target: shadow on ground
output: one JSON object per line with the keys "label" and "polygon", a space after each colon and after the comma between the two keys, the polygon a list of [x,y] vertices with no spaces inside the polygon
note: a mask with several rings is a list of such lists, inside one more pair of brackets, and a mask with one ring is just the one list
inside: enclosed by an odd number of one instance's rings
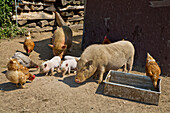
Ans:
{"label": "shadow on ground", "polygon": [[[11,91],[19,89],[22,89],[19,83],[18,85],[19,87],[17,89],[16,84],[9,82],[5,83],[0,84],[0,91],[3,91],[1,92],[6,91]],[[27,81],[26,83],[32,83],[28,81]]]}
{"label": "shadow on ground", "polygon": [[84,85],[89,82],[95,82],[97,81],[92,78],[92,77],[86,80],[85,82],[81,83],[76,83],[75,80],[75,76],[73,75],[74,76],[69,76],[64,78],[63,80],[58,80],[60,81],[68,85],[68,86],[76,88],[77,87]]}
{"label": "shadow on ground", "polygon": [[[35,44],[34,51],[40,54],[39,56],[40,60],[48,60],[52,58],[53,56],[52,49],[47,45],[51,43],[51,38],[47,38],[49,39],[46,39],[38,41],[34,41]],[[81,49],[81,41],[82,35],[78,35],[80,36],[74,36],[72,40],[72,50],[71,52],[67,52],[66,55],[76,56],[80,56],[82,52]],[[22,44],[23,44],[23,42],[19,42]],[[27,53],[21,52],[25,54]]]}

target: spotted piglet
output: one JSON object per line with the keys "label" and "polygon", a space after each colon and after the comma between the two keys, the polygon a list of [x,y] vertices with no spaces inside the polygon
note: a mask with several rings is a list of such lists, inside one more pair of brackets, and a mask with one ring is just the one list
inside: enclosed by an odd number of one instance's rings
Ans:
{"label": "spotted piglet", "polygon": [[74,74],[76,71],[75,71],[77,66],[77,62],[75,58],[72,59],[70,59],[63,61],[63,62],[60,67],[60,69],[62,72],[63,76],[65,76],[65,75],[68,71],[68,75],[70,75],[70,71],[73,70],[74,70]]}
{"label": "spotted piglet", "polygon": [[40,71],[41,75],[43,73],[45,73],[47,76],[51,70],[51,74],[49,75],[53,75],[54,69],[57,68],[58,70],[61,60],[62,59],[58,56],[53,57],[52,59],[45,62],[40,65]]}

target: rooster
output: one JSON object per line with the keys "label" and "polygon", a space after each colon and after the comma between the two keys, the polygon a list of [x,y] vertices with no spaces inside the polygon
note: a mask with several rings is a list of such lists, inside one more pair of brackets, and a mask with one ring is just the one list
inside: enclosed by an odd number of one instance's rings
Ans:
{"label": "rooster", "polygon": [[146,75],[150,77],[152,81],[155,88],[158,88],[157,83],[159,76],[161,72],[161,69],[160,68],[153,57],[148,53],[147,52],[146,66]]}
{"label": "rooster", "polygon": [[[8,64],[7,65],[8,71],[9,71],[6,75],[6,76],[8,80],[9,78],[11,82],[12,81],[15,81],[12,83],[17,83],[15,84],[19,83],[22,84],[20,83],[24,83],[25,79],[28,80],[33,81],[35,77],[35,75],[33,75],[30,73],[28,68],[23,66],[23,65],[19,63],[17,59],[10,58],[10,60]],[[21,82],[18,82],[16,81],[16,77],[13,76],[15,75],[19,78],[17,80],[19,81]],[[9,77],[7,77],[7,76],[11,76]],[[24,81],[21,81],[22,79]]]}
{"label": "rooster", "polygon": [[26,35],[28,37],[25,38],[24,45],[24,49],[26,50],[27,54],[30,54],[33,50],[35,46],[35,45],[31,38],[30,32]]}
{"label": "rooster", "polygon": [[102,44],[110,44],[112,42],[106,37],[108,36],[105,36],[103,41]]}

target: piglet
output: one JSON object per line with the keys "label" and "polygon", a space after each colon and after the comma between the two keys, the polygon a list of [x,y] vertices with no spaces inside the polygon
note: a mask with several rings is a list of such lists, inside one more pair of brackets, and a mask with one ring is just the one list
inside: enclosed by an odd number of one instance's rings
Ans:
{"label": "piglet", "polygon": [[68,55],[64,57],[64,60],[74,59],[79,60],[80,58],[81,57],[70,56]]}
{"label": "piglet", "polygon": [[45,62],[40,65],[40,73],[45,73],[47,76],[50,70],[51,71],[51,75],[53,75],[54,69],[57,68],[58,70],[61,60],[62,59],[58,56],[53,57],[52,59]]}
{"label": "piglet", "polygon": [[[60,67],[61,72],[62,71],[64,77],[67,72],[68,72],[68,75],[70,75],[70,71],[72,70],[75,70],[77,66],[77,62],[76,59],[70,59],[63,61],[63,62]],[[74,72],[75,72],[76,71],[74,71]]]}

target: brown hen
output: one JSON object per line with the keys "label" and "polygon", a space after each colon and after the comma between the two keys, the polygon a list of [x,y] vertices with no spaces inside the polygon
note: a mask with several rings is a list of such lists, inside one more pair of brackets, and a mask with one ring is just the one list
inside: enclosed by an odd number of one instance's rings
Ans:
{"label": "brown hen", "polygon": [[146,66],[146,75],[150,77],[152,81],[155,88],[158,88],[157,83],[157,82],[159,78],[160,72],[161,74],[161,69],[160,68],[153,57],[148,53],[147,52]]}
{"label": "brown hen", "polygon": [[108,36],[105,36],[103,41],[102,44],[110,44],[112,42],[106,37]]}
{"label": "brown hen", "polygon": [[10,58],[10,60],[8,64],[7,65],[8,70],[6,74],[7,79],[14,83],[16,83],[17,86],[18,86],[17,84],[20,83],[22,87],[23,89],[23,85],[22,84],[26,82],[26,80],[28,80],[33,81],[35,77],[35,75],[33,75],[30,73],[28,68],[23,66],[23,65],[18,62],[17,59]]}
{"label": "brown hen", "polygon": [[34,50],[35,44],[32,40],[31,38],[30,31],[27,35],[26,39],[25,37],[24,46],[25,51],[26,49],[27,54],[29,54]]}

